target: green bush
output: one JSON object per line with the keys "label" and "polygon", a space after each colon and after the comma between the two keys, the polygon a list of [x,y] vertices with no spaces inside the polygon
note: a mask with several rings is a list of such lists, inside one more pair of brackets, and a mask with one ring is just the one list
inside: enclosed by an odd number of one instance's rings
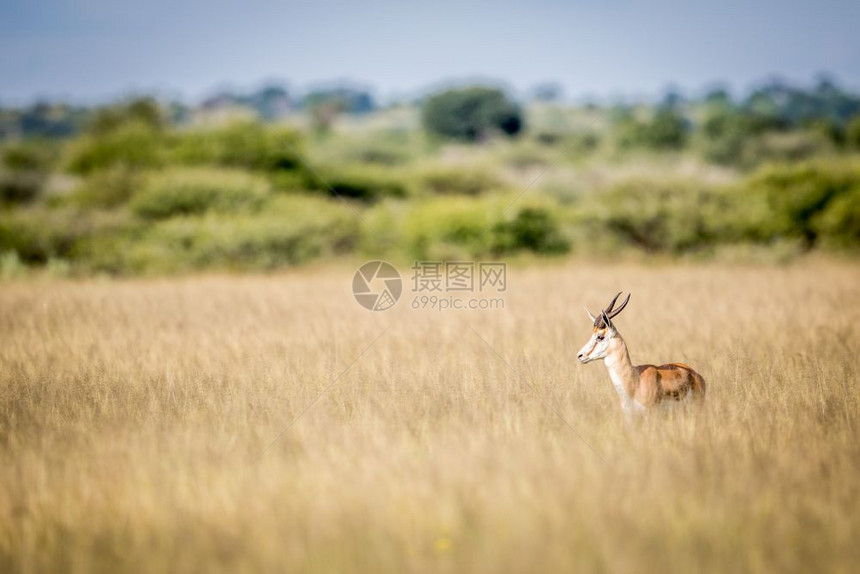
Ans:
{"label": "green bush", "polygon": [[417,173],[416,178],[419,189],[434,194],[450,194],[477,195],[498,188],[501,184],[498,178],[493,175],[489,170],[469,165],[463,166],[453,166],[437,165],[422,169]]}
{"label": "green bush", "polygon": [[860,115],[857,115],[849,121],[845,129],[845,141],[846,145],[855,150],[860,150]]}
{"label": "green bush", "polygon": [[560,231],[559,224],[548,210],[540,207],[526,207],[517,213],[513,219],[500,221],[493,227],[492,252],[496,254],[504,254],[522,251],[530,251],[536,254],[547,255],[566,253],[570,249],[570,244]]}
{"label": "green bush", "polygon": [[833,145],[823,134],[812,132],[772,132],[747,140],[745,143],[740,165],[744,167],[753,167],[766,162],[797,162],[825,155],[833,150]]}
{"label": "green bush", "polygon": [[370,202],[385,198],[405,198],[408,194],[407,186],[403,180],[395,176],[390,170],[375,165],[355,165],[339,167],[323,167],[313,172],[306,172],[303,184],[307,189],[316,190],[341,198],[362,200]]}
{"label": "green bush", "polygon": [[4,204],[8,205],[29,203],[37,199],[41,194],[56,159],[58,144],[49,140],[41,139],[34,139],[5,144],[0,151],[0,205]]}
{"label": "green bush", "polygon": [[550,211],[551,205],[546,202],[538,204],[524,202],[510,208],[514,195],[476,197],[456,196],[417,201],[404,213],[394,219],[399,226],[399,236],[396,243],[404,248],[409,257],[421,260],[449,260],[483,258],[527,251],[538,254],[553,254],[567,252],[569,244],[562,234],[560,224]]}
{"label": "green bush", "polygon": [[67,169],[73,173],[84,175],[103,169],[119,166],[127,168],[148,168],[161,166],[166,162],[165,152],[166,138],[159,132],[143,122],[132,122],[121,125],[109,132],[78,137],[72,144],[67,163]]}
{"label": "green bush", "polygon": [[245,209],[255,209],[261,205],[269,193],[269,187],[266,181],[256,176],[241,171],[218,169],[208,169],[178,168],[151,176],[143,188],[133,198],[130,205],[134,213],[146,219],[161,219],[183,215],[200,214],[210,211],[233,212]]}
{"label": "green bush", "polygon": [[0,213],[0,252],[15,251],[23,262],[30,264],[43,264],[52,259],[73,260],[80,257],[78,250],[79,245],[93,235],[102,234],[113,234],[129,225],[123,214],[110,214],[88,210],[80,210],[72,208],[48,209],[43,206],[29,208]]}
{"label": "green bush", "polygon": [[392,167],[408,163],[424,150],[424,141],[411,132],[389,129],[374,129],[366,133],[363,131],[358,134],[346,133],[338,133],[336,137],[318,138],[312,159],[316,163],[327,165],[340,165],[351,163],[375,164]]}
{"label": "green bush", "polygon": [[254,122],[238,122],[222,128],[187,131],[175,135],[172,150],[173,161],[188,165],[210,165],[273,172],[299,169],[302,165],[300,154],[301,142],[299,134],[294,129],[279,127],[270,127]]}
{"label": "green bush", "polygon": [[705,159],[715,163],[727,165],[738,165],[742,163],[744,143],[750,135],[750,131],[748,123],[742,115],[728,108],[722,106],[708,112],[701,126],[701,135],[703,143],[702,150]]}
{"label": "green bush", "polygon": [[569,156],[578,157],[588,156],[597,150],[600,145],[601,139],[599,135],[591,132],[570,133],[563,138],[562,143]]}
{"label": "green bush", "polygon": [[32,202],[40,195],[44,185],[45,179],[45,175],[39,172],[27,171],[4,172],[0,171],[0,205],[5,204],[19,204]]}
{"label": "green bush", "polygon": [[826,134],[818,127],[805,131],[784,131],[766,130],[756,125],[754,117],[733,109],[719,108],[709,112],[702,124],[700,137],[703,156],[709,161],[720,164],[751,168],[766,162],[799,161],[830,152],[834,145],[830,136]]}
{"label": "green bush", "polygon": [[821,118],[808,121],[804,123],[804,128],[812,134],[817,136],[827,143],[835,147],[843,147],[846,142],[846,126],[835,120],[828,118]]}
{"label": "green bush", "polygon": [[373,164],[379,164],[385,166],[393,166],[407,163],[412,157],[410,150],[403,145],[392,141],[372,141],[364,145],[356,148],[349,153],[348,158],[351,161]]}
{"label": "green bush", "polygon": [[640,147],[656,151],[677,150],[683,148],[687,140],[687,126],[683,117],[671,109],[660,109],[648,120],[638,120],[631,116],[623,116],[616,126],[618,133],[619,144],[622,149],[627,148]]}
{"label": "green bush", "polygon": [[303,196],[288,196],[274,200],[260,213],[233,215],[212,213],[202,217],[179,217],[159,222],[151,226],[140,238],[131,238],[121,251],[121,268],[128,273],[174,272],[213,268],[240,269],[270,269],[297,264],[323,257],[351,251],[357,242],[359,221],[347,207],[326,200]]}
{"label": "green bush", "polygon": [[48,173],[52,169],[57,157],[57,142],[45,139],[34,139],[17,142],[4,146],[2,150],[2,165],[11,171],[33,173]]}
{"label": "green bush", "polygon": [[422,109],[422,118],[424,126],[429,132],[443,136],[466,141],[476,141],[482,139],[495,132],[511,135],[518,134],[522,127],[523,119],[520,107],[501,90],[489,87],[476,86],[459,89],[448,90],[431,96],[424,102]]}
{"label": "green bush", "polygon": [[850,188],[836,197],[818,214],[812,220],[812,226],[821,239],[825,247],[843,249],[856,248],[860,247],[860,178]]}
{"label": "green bush", "polygon": [[501,145],[497,145],[498,150],[494,154],[503,165],[519,170],[525,170],[540,167],[545,167],[557,159],[557,152],[554,152],[546,146],[540,145],[537,141],[522,139],[523,138],[509,142],[505,142]]}
{"label": "green bush", "polygon": [[728,238],[731,232],[726,217],[733,206],[732,199],[725,191],[694,181],[652,180],[632,180],[619,183],[602,192],[587,196],[580,207],[580,220],[592,242],[604,242],[603,247],[633,246],[650,253],[671,253],[678,254],[706,247],[713,242]]}
{"label": "green bush", "polygon": [[744,212],[739,218],[743,223],[743,232],[750,239],[764,242],[787,238],[802,240],[807,248],[813,248],[820,236],[844,237],[845,233],[838,225],[844,224],[850,226],[854,192],[860,185],[860,168],[855,164],[828,162],[810,162],[797,165],[780,165],[766,166],[748,178],[737,192],[743,204]]}
{"label": "green bush", "polygon": [[402,238],[397,242],[404,247],[409,257],[421,260],[452,260],[474,258],[489,253],[492,242],[491,229],[504,209],[504,203],[498,198],[493,197],[481,198],[471,198],[463,196],[417,200],[399,220]]}
{"label": "green bush", "polygon": [[79,174],[88,174],[98,170],[118,166],[130,168],[147,168],[173,164],[231,167],[270,172],[299,169],[302,164],[299,153],[301,142],[298,133],[293,129],[268,127],[258,123],[236,123],[223,128],[166,133],[143,121],[126,121],[112,126],[78,138],[73,142],[67,164],[70,171]]}
{"label": "green bush", "polygon": [[136,123],[147,126],[154,130],[162,130],[166,124],[164,115],[159,105],[153,98],[144,97],[130,100],[119,104],[98,109],[88,123],[87,129],[92,134],[107,134],[116,130],[129,123]]}
{"label": "green bush", "polygon": [[69,202],[83,208],[98,208],[109,209],[121,206],[128,202],[135,192],[143,186],[144,177],[139,170],[132,169],[122,165],[118,165],[107,169],[96,171],[85,178],[74,190],[68,198]]}

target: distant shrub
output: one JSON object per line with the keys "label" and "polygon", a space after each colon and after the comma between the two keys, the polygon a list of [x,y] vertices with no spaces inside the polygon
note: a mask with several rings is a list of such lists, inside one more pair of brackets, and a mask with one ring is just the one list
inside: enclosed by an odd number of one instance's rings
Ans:
{"label": "distant shrub", "polygon": [[386,197],[401,198],[408,196],[407,184],[399,178],[392,174],[390,170],[371,165],[355,165],[340,167],[323,167],[313,172],[305,172],[304,186],[308,189],[323,191],[332,196],[348,199],[354,199],[372,202]]}
{"label": "distant shrub", "polygon": [[601,139],[598,134],[590,132],[576,132],[566,135],[562,141],[562,144],[570,155],[579,156],[587,156],[597,150],[600,145]]}
{"label": "distant shrub", "polygon": [[836,147],[843,147],[846,142],[846,133],[845,126],[834,120],[827,118],[821,118],[819,119],[809,120],[804,124],[804,128],[814,135],[818,136],[826,142]]}
{"label": "distant shrub", "polygon": [[462,196],[417,201],[399,220],[402,238],[398,243],[404,246],[408,255],[417,259],[430,260],[456,260],[460,258],[474,258],[490,252],[491,240],[491,228],[501,214],[505,206],[496,198],[471,198]]}
{"label": "distant shrub", "polygon": [[845,141],[846,145],[855,150],[860,150],[860,115],[857,115],[849,121],[845,129]]}
{"label": "distant shrub", "polygon": [[373,164],[378,164],[386,166],[393,166],[407,163],[412,157],[410,152],[403,144],[399,144],[391,141],[383,142],[371,142],[353,152],[353,157],[355,161]]}
{"label": "distant shrub", "polygon": [[518,139],[500,146],[499,150],[496,154],[500,162],[507,166],[520,170],[524,170],[548,165],[556,158],[553,152],[545,146],[541,145],[535,141],[531,140]]}
{"label": "distant shrub", "polygon": [[140,171],[120,165],[95,172],[86,177],[74,190],[67,199],[72,203],[83,208],[102,208],[109,209],[118,207],[128,202],[135,192],[143,186],[144,178]]}
{"label": "distant shrub", "polygon": [[551,212],[549,204],[525,204],[512,209],[506,215],[505,211],[513,198],[505,196],[466,197],[460,196],[419,201],[399,219],[401,237],[397,243],[405,247],[408,255],[417,259],[434,260],[455,260],[465,258],[483,258],[508,254],[524,251],[544,255],[563,253],[569,249],[569,243],[561,232],[561,224]]}
{"label": "distant shrub", "polygon": [[602,192],[593,194],[584,199],[581,207],[581,222],[590,232],[588,237],[611,245],[612,238],[619,245],[636,247],[650,253],[670,253],[679,254],[704,247],[725,237],[729,232],[724,226],[728,210],[732,207],[731,198],[719,190],[698,182],[665,180],[629,180],[617,184]]}
{"label": "distant shrub", "polygon": [[273,188],[279,192],[289,192],[313,190],[317,189],[321,184],[316,183],[315,177],[311,171],[306,170],[300,171],[282,171],[271,174],[267,177]]}
{"label": "distant shrub", "polygon": [[[536,133],[534,137],[534,141],[542,146],[551,147],[558,146],[565,151],[567,157],[572,159],[583,158],[591,155],[600,147],[601,141],[601,136],[594,131],[587,130],[573,131],[557,129],[544,129]],[[540,163],[548,163],[546,160]]]}
{"label": "distant shrub", "polygon": [[363,91],[346,88],[334,88],[336,89],[316,90],[306,95],[302,102],[303,107],[309,112],[312,128],[319,133],[328,133],[338,116],[345,113],[356,114],[364,114],[373,111],[376,105],[370,93]]}
{"label": "distant shrub", "polygon": [[562,132],[544,129],[545,130],[540,130],[535,133],[534,137],[537,142],[543,145],[551,146],[559,143],[564,138],[565,134]]}
{"label": "distant shrub", "polygon": [[476,86],[466,88],[449,90],[430,96],[422,106],[422,117],[424,126],[428,131],[443,136],[468,141],[476,141],[482,139],[495,132],[511,135],[519,133],[522,128],[523,118],[519,105],[509,99],[505,93],[497,88]]}
{"label": "distant shrub", "polygon": [[638,120],[632,116],[623,116],[616,126],[618,133],[619,145],[623,148],[639,147],[658,151],[665,150],[675,150],[683,148],[687,140],[687,126],[683,117],[672,109],[660,109],[650,118],[646,120]]}
{"label": "distant shrub", "polygon": [[0,205],[5,204],[20,204],[32,202],[39,196],[43,188],[45,180],[45,175],[39,172],[29,171],[18,171],[10,172],[0,171]]}
{"label": "distant shrub", "polygon": [[135,195],[131,202],[132,211],[145,219],[161,219],[183,215],[201,214],[210,211],[233,212],[244,209],[260,207],[269,192],[268,183],[256,176],[239,171],[218,169],[176,169],[151,176],[140,192]]}
{"label": "distant shrub", "polygon": [[742,156],[742,165],[746,167],[756,166],[765,162],[796,162],[806,160],[832,151],[833,145],[824,135],[814,132],[771,132],[748,141]]}
{"label": "distant shrub", "polygon": [[73,173],[85,175],[97,170],[120,166],[128,168],[145,168],[161,166],[165,161],[165,140],[161,133],[140,122],[123,124],[110,132],[79,137],[72,143],[66,167]]}
{"label": "distant shrub", "polygon": [[246,269],[269,269],[301,263],[322,257],[350,251],[357,241],[359,222],[348,208],[323,199],[298,196],[286,196],[275,200],[259,213],[234,215],[212,213],[202,217],[180,217],[156,223],[139,238],[130,240],[122,252],[121,268],[126,272],[175,272],[209,268]]}
{"label": "distant shrub", "polygon": [[526,207],[517,213],[512,219],[500,221],[493,228],[492,251],[497,254],[511,253],[523,250],[543,255],[566,253],[570,247],[570,242],[561,234],[558,222],[547,209],[536,207]]}
{"label": "distant shrub", "polygon": [[300,156],[301,141],[298,132],[290,128],[271,127],[255,122],[238,122],[222,128],[181,132],[175,136],[172,155],[176,162],[191,165],[207,165],[240,168],[270,172],[299,169],[302,164]]}
{"label": "distant shrub", "polygon": [[486,169],[469,165],[463,166],[453,166],[437,165],[421,169],[416,177],[419,188],[434,194],[450,194],[477,195],[499,187],[500,180]]}
{"label": "distant shrub", "polygon": [[771,241],[779,239],[792,238],[802,240],[808,249],[813,247],[821,236],[846,237],[846,231],[839,226],[845,225],[850,237],[856,189],[860,188],[860,168],[855,164],[827,162],[809,162],[796,165],[773,165],[762,168],[747,179],[738,191],[745,210],[738,219],[743,222],[743,231],[746,236],[756,241]]}
{"label": "distant shrub", "polygon": [[679,149],[684,146],[687,138],[687,127],[683,118],[676,112],[669,110],[659,110],[651,121],[643,125],[639,136],[643,144],[653,149]]}
{"label": "distant shrub", "polygon": [[11,137],[63,138],[72,135],[78,131],[87,113],[83,108],[59,102],[50,103],[42,102],[36,102],[25,107],[16,109],[5,106],[0,112],[0,139]]}
{"label": "distant shrub", "polygon": [[12,171],[34,173],[48,173],[52,168],[57,156],[57,143],[50,140],[36,139],[17,142],[4,146],[0,154],[2,166]]}
{"label": "distant shrub", "polygon": [[134,99],[114,105],[100,108],[94,113],[87,126],[88,131],[94,134],[107,134],[129,123],[136,123],[147,126],[152,129],[159,130],[166,127],[165,117],[157,101],[148,97],[134,98]]}
{"label": "distant shrub", "polygon": [[841,249],[856,248],[860,247],[860,177],[850,188],[836,197],[819,213],[812,218],[811,225],[820,238],[825,247]]}
{"label": "distant shrub", "polygon": [[582,197],[587,195],[596,191],[597,184],[591,180],[583,178],[574,173],[566,171],[560,171],[553,174],[548,174],[540,179],[537,183],[537,187],[536,192],[546,196],[556,202],[562,205],[569,205],[580,201]]}
{"label": "distant shrub", "polygon": [[418,142],[408,133],[404,133],[392,131],[376,131],[369,135],[355,136],[338,134],[336,138],[327,139],[325,145],[319,146],[317,156],[322,156],[322,163],[330,165],[349,163],[357,163],[378,164],[382,166],[396,166],[408,163],[417,153]]}
{"label": "distant shrub", "polygon": [[761,118],[735,109],[720,107],[708,112],[701,126],[700,139],[703,156],[709,161],[720,164],[749,168],[755,167],[765,162],[798,161],[824,154],[832,150],[834,134],[825,133],[822,123],[803,131],[784,131],[773,127],[763,126],[760,122]]}
{"label": "distant shrub", "polygon": [[369,92],[345,87],[315,90],[306,95],[303,100],[303,105],[308,108],[313,108],[320,105],[328,104],[333,106],[340,112],[358,114],[371,112],[375,109],[376,105],[372,96]]}
{"label": "distant shrub", "polygon": [[26,204],[33,201],[39,197],[52,170],[57,157],[58,144],[49,140],[39,139],[33,139],[9,143],[0,148],[0,205]]}
{"label": "distant shrub", "polygon": [[742,115],[729,108],[721,106],[707,113],[701,125],[701,134],[703,142],[703,155],[706,160],[723,165],[737,165],[742,162],[744,144],[750,135],[750,131],[748,123]]}
{"label": "distant shrub", "polygon": [[15,251],[22,261],[29,264],[43,264],[52,259],[72,260],[78,256],[77,248],[82,241],[93,235],[123,228],[127,224],[122,214],[106,214],[98,212],[66,208],[60,209],[47,209],[41,206],[18,209],[0,214],[0,252]]}

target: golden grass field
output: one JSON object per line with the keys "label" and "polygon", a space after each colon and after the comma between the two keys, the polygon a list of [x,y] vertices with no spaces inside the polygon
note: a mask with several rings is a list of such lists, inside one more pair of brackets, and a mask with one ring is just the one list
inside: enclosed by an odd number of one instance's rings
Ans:
{"label": "golden grass field", "polygon": [[[760,572],[855,571],[860,560],[860,393],[858,389],[860,338],[860,268],[850,263],[807,261],[786,267],[591,265],[569,262],[509,269],[505,310],[437,313],[410,309],[408,291],[394,310],[373,314],[356,305],[349,290],[353,267],[309,269],[269,276],[131,280],[18,280],[0,285],[0,572],[70,571],[503,572],[591,571]],[[591,332],[582,305],[596,309],[620,289],[634,293],[630,305],[616,321],[636,362],[686,361],[702,373],[710,385],[704,409],[658,414],[628,429],[603,364],[580,365],[574,356]],[[350,364],[351,368],[260,458],[267,446]]]}

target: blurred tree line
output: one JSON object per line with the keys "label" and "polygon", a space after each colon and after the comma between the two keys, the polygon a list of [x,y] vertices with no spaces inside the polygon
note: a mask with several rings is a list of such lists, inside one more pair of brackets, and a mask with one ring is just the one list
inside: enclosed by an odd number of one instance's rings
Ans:
{"label": "blurred tree line", "polygon": [[[177,101],[160,102],[162,120],[174,125],[188,124],[195,114],[204,115],[224,110],[249,110],[262,121],[276,121],[295,113],[305,112],[316,113],[318,109],[331,108],[338,114],[359,114],[372,112],[378,106],[369,91],[357,88],[339,87],[315,89],[301,95],[291,94],[285,87],[278,85],[268,85],[248,93],[223,91],[210,96],[193,106]],[[74,106],[59,102],[37,102],[31,105],[22,107],[0,106],[0,140],[37,137],[60,138],[73,136],[92,126],[93,116],[103,115],[105,108],[117,109],[117,106]],[[140,98],[142,102],[153,98]]]}
{"label": "blurred tree line", "polygon": [[[498,87],[474,86],[445,90],[421,100],[420,128],[372,128],[359,132],[335,130],[340,115],[383,114],[367,93],[338,89],[309,93],[301,104],[307,124],[274,121],[289,100],[287,92],[271,87],[241,98],[261,108],[256,117],[189,125],[189,109],[144,97],[90,110],[42,104],[4,115],[0,154],[0,275],[31,265],[82,273],[170,273],[204,269],[270,269],[321,258],[357,255],[444,259],[532,255],[637,253],[705,257],[753,249],[783,256],[821,250],[855,254],[860,246],[860,99],[825,80],[809,91],[771,83],[736,101],[725,90],[714,90],[697,100],[671,93],[655,106],[570,107],[550,85],[536,93],[536,104],[519,103]],[[520,174],[549,165],[560,152],[566,170],[597,162],[621,165],[630,157],[656,165],[691,157],[737,175],[724,182],[698,176],[636,175],[584,188],[575,183],[543,184],[522,199]],[[468,161],[446,160],[451,150]],[[210,99],[204,107],[226,105]]]}

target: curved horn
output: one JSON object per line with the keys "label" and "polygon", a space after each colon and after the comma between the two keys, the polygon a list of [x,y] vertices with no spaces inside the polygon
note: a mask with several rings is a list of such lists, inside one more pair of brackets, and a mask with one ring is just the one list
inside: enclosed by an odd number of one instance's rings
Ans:
{"label": "curved horn", "polygon": [[596,317],[589,311],[587,307],[583,306],[586,311],[591,321],[596,321]]}
{"label": "curved horn", "polygon": [[615,296],[610,302],[608,306],[605,308],[605,312],[608,314],[611,312],[616,301],[621,294],[623,292],[618,292]]}
{"label": "curved horn", "polygon": [[630,299],[631,295],[629,292],[628,295],[621,305],[616,309],[610,313],[607,310],[608,317],[611,319],[618,315],[626,306]]}

